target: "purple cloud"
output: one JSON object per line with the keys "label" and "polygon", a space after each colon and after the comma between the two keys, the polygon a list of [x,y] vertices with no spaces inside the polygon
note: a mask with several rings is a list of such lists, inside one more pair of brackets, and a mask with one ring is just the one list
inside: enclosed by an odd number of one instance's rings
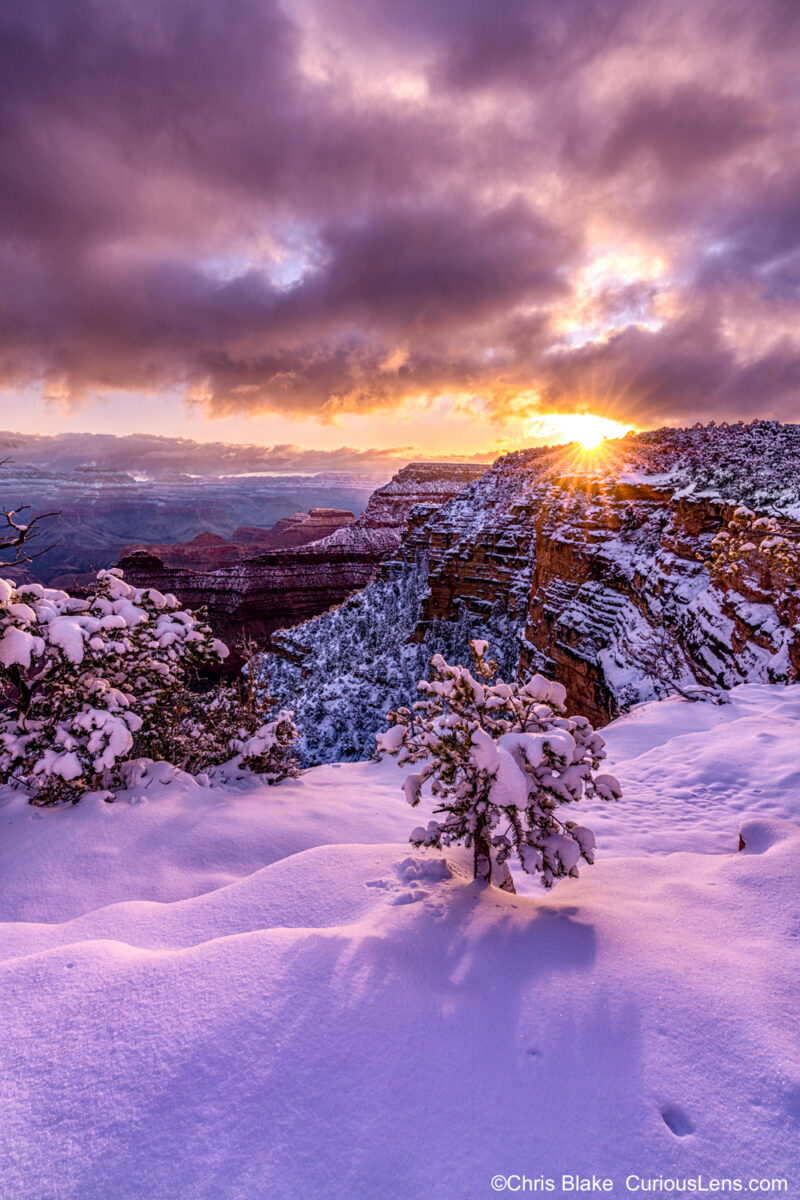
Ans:
{"label": "purple cloud", "polygon": [[571,408],[595,393],[608,411],[644,424],[693,416],[796,415],[798,348],[791,317],[798,287],[796,11],[777,0],[723,6],[715,0],[680,0],[668,9],[654,0],[511,0],[500,8],[487,0],[327,1],[219,0],[7,0],[0,16],[0,387],[31,386],[75,398],[99,389],[183,388],[217,413],[275,410],[310,414],[391,406],[409,395],[474,394],[500,414],[521,395],[544,406]]}
{"label": "purple cloud", "polygon": [[[414,447],[360,450],[346,446],[330,450],[312,450],[289,444],[267,446],[218,442],[198,442],[192,439],[141,434],[118,436],[108,434],[64,433],[56,435],[27,435],[0,431],[0,479],[24,478],[26,467],[42,470],[52,477],[78,470],[105,472],[130,472],[157,479],[177,473],[204,476],[340,473],[355,474],[372,481],[383,481],[407,463],[421,457]],[[492,455],[473,455],[475,461],[487,461]]]}

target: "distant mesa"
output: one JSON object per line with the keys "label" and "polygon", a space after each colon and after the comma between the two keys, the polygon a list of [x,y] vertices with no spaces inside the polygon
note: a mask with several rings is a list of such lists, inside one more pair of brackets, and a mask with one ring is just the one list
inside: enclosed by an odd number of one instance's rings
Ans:
{"label": "distant mesa", "polygon": [[[129,549],[135,547],[161,549],[171,562],[168,546],[185,545],[205,531],[231,544],[218,561],[234,562],[260,550],[302,544],[326,535],[363,511],[371,492],[386,479],[346,475],[221,477],[213,476],[137,479],[109,471],[61,469],[57,464],[43,468],[13,462],[0,465],[0,499],[7,509],[30,504],[32,513],[55,513],[43,526],[36,559],[29,568],[37,580],[48,585],[112,566]],[[324,510],[333,510],[337,515],[330,519]]]}
{"label": "distant mesa", "polygon": [[123,559],[135,554],[144,553],[159,560],[166,567],[184,567],[194,570],[211,570],[240,561],[257,553],[305,545],[335,532],[356,519],[351,511],[329,508],[311,508],[309,512],[299,511],[290,516],[279,520],[269,528],[238,526],[229,540],[210,531],[202,532],[188,542],[173,544],[157,544],[137,543],[125,547],[122,553]]}

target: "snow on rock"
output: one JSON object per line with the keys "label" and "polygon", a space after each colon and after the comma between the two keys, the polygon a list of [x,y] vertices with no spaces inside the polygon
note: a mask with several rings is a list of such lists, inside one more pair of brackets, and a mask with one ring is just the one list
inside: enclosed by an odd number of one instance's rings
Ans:
{"label": "snow on rock", "polygon": [[262,667],[280,703],[294,708],[304,735],[300,753],[305,764],[368,756],[386,713],[417,700],[416,682],[427,675],[432,654],[440,654],[450,663],[470,663],[469,641],[488,642],[505,680],[542,671],[534,686],[545,689],[542,698],[587,716],[596,726],[641,702],[674,694],[709,694],[743,683],[791,681],[800,677],[800,589],[774,556],[760,552],[772,542],[771,534],[731,572],[710,571],[711,546],[745,498],[750,510],[772,514],[786,547],[800,545],[800,426],[759,421],[746,425],[651,431],[605,443],[598,456],[576,455],[574,446],[538,447],[503,455],[476,481],[408,527],[400,544],[369,584],[339,607],[277,635]]}
{"label": "snow on rock", "polygon": [[547,892],[512,895],[472,884],[470,852],[410,850],[402,772],[393,761],[318,767],[275,788],[206,786],[143,768],[115,804],[91,797],[74,808],[37,810],[0,791],[0,1053],[4,1059],[0,1195],[35,1200],[128,1200],[139,1196],[199,1200],[398,1200],[489,1196],[493,1175],[607,1174],[623,1196],[625,1175],[784,1177],[796,1189],[800,1156],[800,1036],[797,1029],[798,919],[800,689],[745,684],[723,706],[667,701],[642,706],[604,731],[625,796],[614,808],[582,802],[579,815],[598,830],[598,864]]}
{"label": "snow on rock", "polygon": [[752,819],[744,822],[740,829],[740,850],[747,853],[756,854],[763,854],[779,842],[794,839],[797,835],[797,827],[789,823],[764,819]]}

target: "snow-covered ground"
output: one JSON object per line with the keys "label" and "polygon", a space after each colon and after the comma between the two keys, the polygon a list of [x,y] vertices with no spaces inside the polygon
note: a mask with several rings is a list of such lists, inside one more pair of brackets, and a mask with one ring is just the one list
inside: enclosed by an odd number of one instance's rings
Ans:
{"label": "snow-covered ground", "polygon": [[5,1200],[395,1200],[491,1197],[493,1176],[550,1177],[560,1194],[562,1173],[607,1176],[625,1197],[627,1175],[739,1179],[786,1177],[790,1199],[800,1186],[800,689],[746,685],[721,707],[674,700],[644,706],[607,729],[610,760],[626,791],[618,805],[582,804],[580,818],[598,832],[598,863],[546,893],[534,885],[517,897],[471,884],[467,853],[418,852],[403,843],[421,817],[406,806],[395,761],[318,767],[277,787],[203,788],[185,779],[134,790],[112,805],[90,800],[67,810],[36,810],[0,791],[0,1195]]}

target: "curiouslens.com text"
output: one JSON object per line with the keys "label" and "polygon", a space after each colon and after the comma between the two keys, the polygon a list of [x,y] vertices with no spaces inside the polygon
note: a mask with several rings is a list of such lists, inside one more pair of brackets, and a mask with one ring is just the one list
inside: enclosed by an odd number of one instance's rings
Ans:
{"label": "curiouslens.com text", "polygon": [[739,1177],[720,1177],[699,1175],[665,1176],[661,1175],[647,1176],[632,1172],[623,1177],[613,1178],[596,1175],[582,1175],[564,1174],[558,1177],[530,1176],[520,1173],[500,1173],[492,1177],[490,1185],[493,1192],[522,1193],[546,1193],[556,1195],[568,1195],[574,1193],[605,1193],[622,1192],[634,1195],[656,1194],[665,1195],[701,1195],[722,1193],[749,1194],[788,1194],[789,1181],[785,1179],[743,1176]]}

